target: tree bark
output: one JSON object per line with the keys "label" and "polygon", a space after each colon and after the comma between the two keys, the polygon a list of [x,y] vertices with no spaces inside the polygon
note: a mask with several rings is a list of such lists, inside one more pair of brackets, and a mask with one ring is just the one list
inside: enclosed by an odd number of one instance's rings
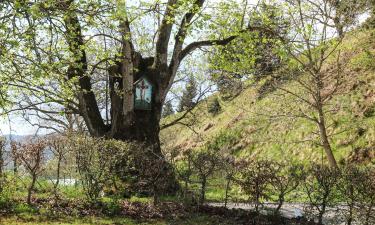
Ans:
{"label": "tree bark", "polygon": [[225,194],[224,207],[228,207],[227,206],[229,195],[230,183],[231,179],[229,178],[227,178],[226,186],[225,190]]}
{"label": "tree bark", "polygon": [[200,199],[200,203],[202,206],[205,201],[205,199],[206,185],[207,179],[205,176],[200,179],[202,179],[201,182],[201,192]]}
{"label": "tree bark", "polygon": [[32,204],[31,200],[32,194],[33,193],[35,184],[37,177],[36,175],[32,175],[32,180],[30,185],[28,189],[27,204],[30,205]]}
{"label": "tree bark", "polygon": [[279,195],[279,200],[278,205],[276,209],[276,212],[279,213],[282,206],[284,202],[284,194],[280,194],[282,195]]}
{"label": "tree bark", "polygon": [[338,166],[332,151],[331,145],[330,145],[327,133],[325,119],[323,110],[321,105],[318,104],[318,109],[319,119],[318,124],[321,142],[322,145],[327,157],[329,163],[332,168],[338,168]]}

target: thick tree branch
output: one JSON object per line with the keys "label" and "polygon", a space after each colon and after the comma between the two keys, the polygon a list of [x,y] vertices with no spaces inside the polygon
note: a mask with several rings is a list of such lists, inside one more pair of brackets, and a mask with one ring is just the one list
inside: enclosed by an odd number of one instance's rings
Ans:
{"label": "thick tree branch", "polygon": [[156,50],[154,62],[153,67],[155,68],[159,68],[163,65],[167,66],[167,62],[168,44],[170,39],[171,33],[173,26],[173,22],[175,18],[175,14],[176,10],[175,9],[177,1],[178,0],[168,0],[168,1],[162,22],[159,28],[158,37],[156,43]]}
{"label": "thick tree branch", "polygon": [[100,113],[95,95],[92,90],[92,86],[90,77],[86,75],[87,69],[87,58],[86,53],[84,49],[84,42],[82,34],[81,28],[78,17],[75,11],[71,9],[70,4],[66,4],[66,12],[64,18],[64,22],[66,29],[66,40],[69,46],[69,50],[74,58],[74,62],[68,69],[67,73],[68,79],[72,79],[78,76],[79,80],[78,84],[80,88],[78,95],[79,102],[81,114],[85,121],[90,133],[94,136],[102,136],[106,131],[106,127]]}
{"label": "thick tree branch", "polygon": [[122,108],[124,119],[130,121],[132,120],[132,115],[134,108],[134,100],[133,102],[134,96],[133,91],[134,75],[133,54],[134,56],[133,46],[131,40],[131,35],[130,26],[129,22],[127,18],[125,18],[121,25],[123,47],[122,45],[122,58],[123,56],[121,71],[123,86],[124,95],[123,96],[123,110]]}
{"label": "thick tree branch", "polygon": [[[170,64],[168,70],[169,68],[169,74],[168,72],[167,77],[163,77],[165,86],[166,86],[166,90],[169,90],[172,84],[176,74],[178,68],[180,64],[180,58],[179,56],[182,50],[184,42],[186,38],[187,32],[187,30],[189,27],[193,18],[196,14],[202,7],[205,1],[206,0],[196,0],[193,6],[190,10],[190,11],[185,14],[182,20],[178,31],[175,37],[175,43],[173,52]],[[165,93],[163,93],[163,99],[165,98],[168,91],[165,91]]]}

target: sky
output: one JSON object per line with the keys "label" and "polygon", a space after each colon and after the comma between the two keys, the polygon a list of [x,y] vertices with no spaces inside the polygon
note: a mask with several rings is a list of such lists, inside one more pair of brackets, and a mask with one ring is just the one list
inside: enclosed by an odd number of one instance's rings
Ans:
{"label": "sky", "polygon": [[4,116],[0,117],[0,136],[5,135],[11,134],[16,135],[34,135],[36,132],[41,133],[46,133],[46,131],[45,130],[41,130],[39,131],[38,132],[38,127],[34,126],[35,127],[32,126],[19,115],[11,115],[10,118],[8,116]]}

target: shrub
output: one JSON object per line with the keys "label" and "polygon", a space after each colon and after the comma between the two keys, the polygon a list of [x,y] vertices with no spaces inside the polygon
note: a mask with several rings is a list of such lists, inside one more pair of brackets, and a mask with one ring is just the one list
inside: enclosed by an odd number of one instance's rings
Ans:
{"label": "shrub", "polygon": [[215,116],[219,114],[221,111],[221,106],[219,101],[217,97],[213,99],[213,100],[209,102],[208,107],[208,112],[213,115]]}
{"label": "shrub", "polygon": [[27,203],[31,206],[31,198],[34,191],[37,180],[45,168],[45,157],[44,152],[46,147],[46,143],[43,140],[37,139],[31,140],[24,144],[17,144],[18,148],[16,152],[15,158],[20,161],[21,165],[25,168],[26,172],[31,176],[31,181],[28,187]]}
{"label": "shrub", "polygon": [[188,191],[189,186],[191,182],[191,177],[193,174],[192,157],[192,153],[191,151],[188,151],[184,152],[182,157],[183,157],[179,162],[174,165],[179,179],[184,183],[184,187],[185,191]]}
{"label": "shrub", "polygon": [[275,172],[274,166],[271,161],[259,160],[261,161],[249,162],[244,161],[240,167],[239,176],[236,181],[241,187],[244,192],[250,196],[249,201],[254,204],[256,213],[259,213],[259,207],[264,204],[264,200],[269,199],[268,193],[270,193],[269,186],[274,178],[274,170]]}
{"label": "shrub", "polygon": [[317,212],[318,224],[323,224],[323,217],[326,212],[328,206],[333,206],[338,197],[335,194],[339,176],[339,170],[323,165],[319,165],[315,164],[305,172],[307,172],[306,178],[304,184],[304,188],[309,200],[309,205],[306,209],[307,213],[313,215],[316,210]]}
{"label": "shrub", "polygon": [[302,180],[303,174],[303,165],[298,164],[277,163],[279,164],[275,164],[275,175],[271,181],[271,185],[272,189],[271,193],[277,197],[276,201],[279,202],[276,209],[276,213],[280,213],[279,212],[285,200],[286,196],[296,190],[300,184]]}
{"label": "shrub", "polygon": [[346,219],[346,224],[349,225],[353,224],[353,223],[357,209],[357,205],[360,201],[360,197],[359,188],[364,181],[365,183],[365,173],[359,167],[351,165],[347,165],[346,167],[341,170],[341,174],[340,179],[338,185],[338,189],[341,196],[341,199],[345,202],[347,207],[344,207],[342,210]]}
{"label": "shrub", "polygon": [[[167,173],[172,173],[174,169],[171,169],[170,164],[162,157],[157,153],[154,152],[152,146],[148,146],[140,144],[139,143],[137,148],[131,148],[130,157],[131,155],[130,165],[132,165],[133,171],[136,172],[134,187],[136,191],[142,190],[143,193],[149,195],[153,195],[154,199],[154,204],[159,204],[159,197],[164,194],[168,194],[171,190],[171,183],[175,182],[170,179],[175,176]],[[173,187],[177,190],[178,187]]]}
{"label": "shrub", "polygon": [[365,173],[362,173],[363,178],[359,184],[357,184],[358,188],[359,196],[359,209],[360,207],[359,214],[359,220],[360,224],[366,225],[375,224],[375,168],[373,167],[367,167],[364,172]]}
{"label": "shrub", "polygon": [[[116,170],[117,173],[113,173],[114,168],[117,167],[118,161],[128,159],[123,155],[127,155],[127,151],[128,149],[126,143],[120,141],[99,139],[84,136],[84,137],[73,138],[72,147],[75,151],[77,168],[80,176],[83,188],[88,199],[95,202],[99,197],[105,186],[113,181],[114,179],[113,175],[121,172]],[[121,170],[125,170],[129,167],[126,167]]]}
{"label": "shrub", "polygon": [[207,184],[207,181],[208,177],[212,175],[217,167],[219,163],[219,159],[217,153],[211,150],[204,149],[202,150],[197,152],[193,154],[192,159],[192,164],[194,169],[197,174],[201,186],[200,193],[200,201],[199,199],[200,204],[203,204],[205,200],[205,196]]}

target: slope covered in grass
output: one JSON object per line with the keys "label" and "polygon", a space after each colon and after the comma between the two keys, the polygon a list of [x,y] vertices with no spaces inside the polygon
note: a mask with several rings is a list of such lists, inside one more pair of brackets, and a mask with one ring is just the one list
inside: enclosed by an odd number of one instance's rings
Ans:
{"label": "slope covered in grass", "polygon": [[[162,130],[161,135],[164,150],[181,152],[191,149],[197,149],[205,145],[214,146],[238,156],[263,158],[281,160],[316,161],[325,160],[325,156],[319,144],[319,138],[316,125],[306,119],[289,116],[296,107],[296,102],[282,91],[277,89],[260,93],[264,86],[265,81],[250,85],[237,97],[229,101],[220,100],[222,110],[218,115],[214,116],[208,113],[208,105],[217,94],[200,103],[184,121],[188,126],[179,124]],[[340,59],[343,66],[344,84],[339,92],[329,101],[331,111],[327,113],[331,143],[335,155],[338,161],[345,159],[358,160],[364,160],[368,154],[373,154],[375,146],[375,30],[360,31],[356,30],[348,34],[340,47]],[[324,67],[324,73],[330,73],[335,59],[331,58]],[[296,88],[296,83],[290,80],[283,83],[284,87],[291,89]],[[166,118],[162,123],[167,123],[180,116],[181,113]],[[312,110],[306,106],[298,105],[308,112]]]}

